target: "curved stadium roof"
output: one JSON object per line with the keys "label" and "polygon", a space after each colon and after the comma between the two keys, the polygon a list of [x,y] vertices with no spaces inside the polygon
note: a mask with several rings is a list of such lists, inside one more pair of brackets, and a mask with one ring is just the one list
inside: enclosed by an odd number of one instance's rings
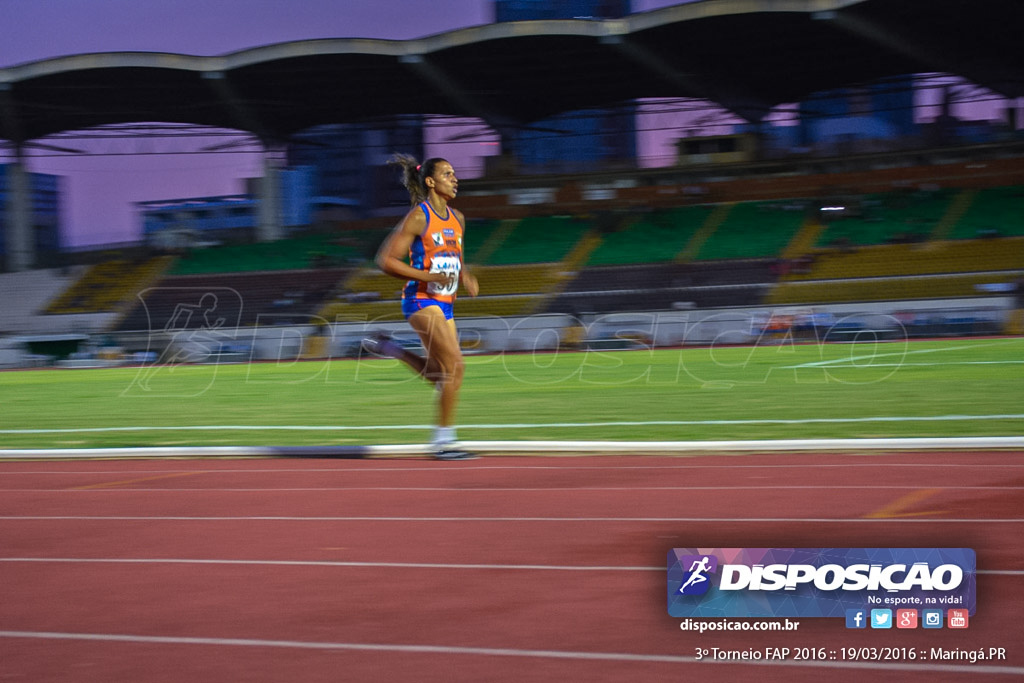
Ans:
{"label": "curved stadium roof", "polygon": [[443,114],[481,118],[497,129],[522,125],[562,112],[616,104],[640,98],[687,97],[710,99],[753,121],[777,104],[802,100],[814,92],[915,73],[941,72],[959,75],[1009,97],[1024,96],[1024,49],[1017,30],[1024,25],[1024,1],[1011,0],[704,0],[613,20],[532,21],[485,25],[413,40],[332,39],[289,42],[214,57],[126,52],[78,55],[0,68],[0,138],[20,143],[62,131],[129,122],[180,122],[246,130],[269,140],[282,139],[313,125],[376,120],[402,114]]}

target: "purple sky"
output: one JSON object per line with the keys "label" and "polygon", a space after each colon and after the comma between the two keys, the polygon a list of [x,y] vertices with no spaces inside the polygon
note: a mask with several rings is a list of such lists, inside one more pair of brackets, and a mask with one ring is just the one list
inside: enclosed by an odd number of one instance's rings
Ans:
{"label": "purple sky", "polygon": [[[353,37],[411,39],[492,21],[492,0],[0,0],[0,67],[73,54],[116,51],[147,51],[216,55],[267,44],[306,39]],[[238,193],[243,191],[243,179],[261,174],[259,154],[138,155],[150,149],[140,141],[104,142],[100,149],[127,153],[122,156],[49,156],[28,158],[29,170],[64,176],[66,242],[72,246],[132,241],[139,239],[142,225],[132,203],[138,201]],[[493,142],[478,140],[457,145],[443,142],[453,131],[427,129],[428,153],[446,156],[469,178],[477,173],[483,157],[498,151]],[[685,124],[685,115],[668,113],[648,116],[645,126],[669,128],[672,133],[640,133],[637,152],[653,166],[671,159],[674,128]],[[633,0],[633,11],[642,12],[693,0]],[[88,148],[87,143],[75,140],[67,146]],[[167,152],[169,143],[149,143]],[[189,146],[194,150],[212,142],[205,141]],[[0,152],[0,164],[11,160]]]}

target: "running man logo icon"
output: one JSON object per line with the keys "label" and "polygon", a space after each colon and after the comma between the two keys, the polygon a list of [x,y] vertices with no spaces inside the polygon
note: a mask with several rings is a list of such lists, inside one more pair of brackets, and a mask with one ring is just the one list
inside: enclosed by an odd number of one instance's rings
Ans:
{"label": "running man logo icon", "polygon": [[680,567],[687,567],[687,573],[678,591],[682,595],[701,595],[707,592],[710,586],[710,581],[708,575],[716,572],[718,563],[717,557],[713,555],[691,555],[680,558]]}

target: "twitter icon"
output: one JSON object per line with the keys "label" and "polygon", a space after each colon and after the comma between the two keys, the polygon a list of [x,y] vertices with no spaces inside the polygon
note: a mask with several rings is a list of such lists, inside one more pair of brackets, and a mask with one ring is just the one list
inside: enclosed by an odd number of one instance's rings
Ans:
{"label": "twitter icon", "polygon": [[892,629],[892,611],[889,609],[871,609],[871,627],[877,629]]}

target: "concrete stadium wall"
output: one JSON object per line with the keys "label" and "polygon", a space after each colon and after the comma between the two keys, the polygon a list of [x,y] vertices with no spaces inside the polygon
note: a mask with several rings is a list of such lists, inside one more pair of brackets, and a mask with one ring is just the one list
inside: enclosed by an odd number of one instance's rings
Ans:
{"label": "concrete stadium wall", "polygon": [[[773,308],[764,306],[722,309],[632,312],[574,317],[560,313],[507,318],[465,318],[457,320],[462,343],[471,352],[518,352],[551,351],[569,345],[604,349],[695,345],[760,343],[763,325],[772,314],[791,315],[826,309],[836,321],[856,323],[850,340],[864,341],[877,332],[881,338],[904,338],[902,312],[910,311],[917,315],[953,316],[991,321],[994,329],[1001,329],[1009,318],[1014,302],[1012,297],[981,297],[972,299],[836,304],[825,307],[792,306]],[[324,332],[314,325],[262,327],[124,333],[115,335],[117,343],[137,362],[171,362],[216,363],[260,361],[293,362],[302,358],[344,358],[358,354],[360,340],[373,330],[387,331],[411,348],[418,347],[418,339],[405,322],[383,323],[341,323],[329,326],[325,339],[314,354],[308,353],[313,337]],[[3,360],[7,367],[18,366],[17,351],[7,350]]]}

